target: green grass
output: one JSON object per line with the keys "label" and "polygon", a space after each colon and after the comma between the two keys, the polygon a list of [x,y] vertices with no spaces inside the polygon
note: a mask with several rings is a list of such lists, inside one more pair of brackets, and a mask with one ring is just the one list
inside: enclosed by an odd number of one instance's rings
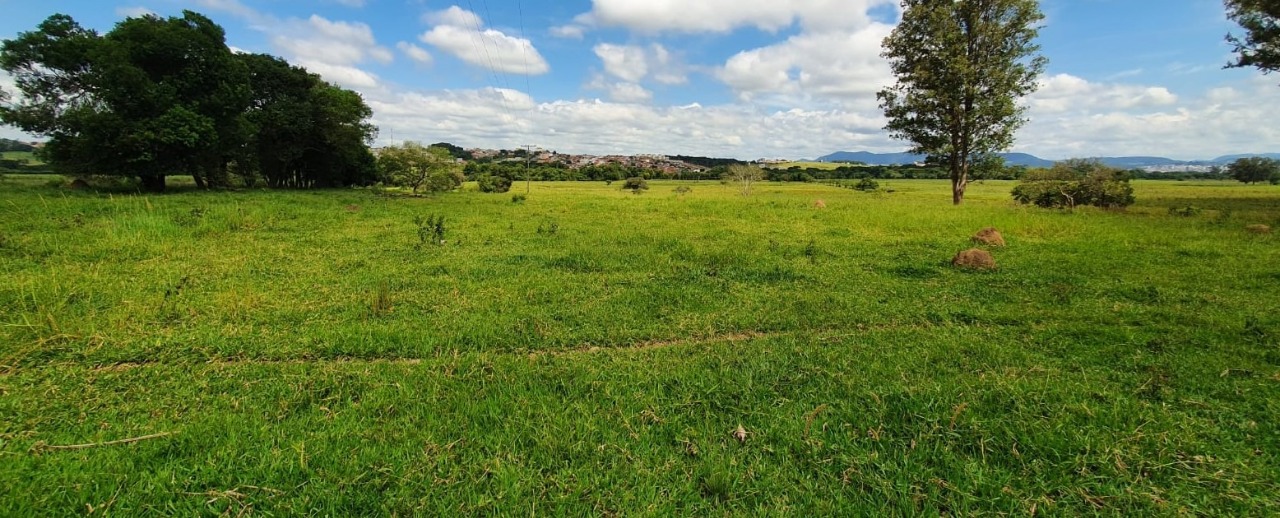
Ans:
{"label": "green grass", "polygon": [[[1040,210],[1011,205],[1008,182],[975,183],[965,206],[951,207],[946,181],[887,181],[895,193],[867,193],[813,184],[761,184],[749,198],[720,183],[651,182],[651,190],[638,196],[598,183],[536,183],[526,203],[472,191],[422,198],[384,198],[363,191],[124,194],[57,190],[37,176],[0,180],[0,501],[0,515],[97,514],[451,515],[456,514],[789,514],[890,515],[945,514],[1267,515],[1280,513],[1280,334],[1278,240],[1245,232],[1248,224],[1280,225],[1280,188],[1212,182],[1137,182],[1138,204],[1125,212]],[[991,273],[957,272],[947,261],[986,225],[999,227],[1010,246],[993,251],[1001,269]],[[444,216],[444,245],[420,237],[415,217]],[[49,448],[162,434],[158,438],[72,450]],[[1191,218],[1169,214],[1188,205],[1201,209]]]}
{"label": "green grass", "polygon": [[44,163],[35,157],[33,152],[26,151],[5,151],[0,153],[0,159],[26,160],[29,165],[43,165]]}

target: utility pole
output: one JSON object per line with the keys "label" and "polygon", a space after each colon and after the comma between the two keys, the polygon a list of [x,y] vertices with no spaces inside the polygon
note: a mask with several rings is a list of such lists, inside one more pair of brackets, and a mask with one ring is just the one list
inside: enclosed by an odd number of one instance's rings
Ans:
{"label": "utility pole", "polygon": [[529,144],[527,144],[522,147],[526,149],[526,195],[530,194],[531,190],[530,161],[532,156],[532,151],[536,146]]}

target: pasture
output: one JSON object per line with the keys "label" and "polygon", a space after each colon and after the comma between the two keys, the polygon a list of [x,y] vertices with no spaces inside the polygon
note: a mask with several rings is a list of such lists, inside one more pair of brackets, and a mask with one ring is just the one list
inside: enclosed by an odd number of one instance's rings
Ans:
{"label": "pasture", "polygon": [[[1280,241],[1245,226],[1280,224],[1280,188],[1219,182],[1136,182],[1138,203],[1125,212],[1043,210],[1012,205],[1009,182],[974,183],[964,206],[951,207],[946,181],[881,181],[895,192],[864,193],[826,185],[761,183],[749,198],[718,182],[656,182],[641,196],[599,183],[534,183],[527,201],[470,191],[418,198],[381,196],[362,190],[205,192],[189,190],[157,195],[70,191],[47,186],[43,178],[10,176],[0,186],[0,515],[376,515],[531,514],[722,515],[1155,514],[1264,515],[1280,513]],[[988,225],[1001,230],[1009,246],[993,250],[998,271],[960,272],[947,261]],[[420,222],[442,215],[443,235]]]}

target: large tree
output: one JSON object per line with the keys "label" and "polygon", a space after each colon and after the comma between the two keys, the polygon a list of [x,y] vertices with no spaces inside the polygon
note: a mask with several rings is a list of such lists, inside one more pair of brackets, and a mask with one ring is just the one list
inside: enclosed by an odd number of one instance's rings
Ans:
{"label": "large tree", "polygon": [[67,15],[53,15],[33,31],[4,42],[0,55],[0,66],[12,74],[22,95],[17,105],[0,114],[6,121],[27,131],[51,137],[45,154],[58,169],[67,173],[137,176],[149,190],[163,190],[165,175],[191,174],[199,185],[224,171],[232,151],[240,146],[245,131],[240,119],[247,100],[247,80],[225,43],[224,30],[202,15],[187,11],[180,17],[146,16],[124,20],[103,37],[82,28]]}
{"label": "large tree", "polygon": [[1227,41],[1232,44],[1237,55],[1235,60],[1229,63],[1227,67],[1254,67],[1265,73],[1280,70],[1280,0],[1225,0],[1228,16],[1245,30],[1244,36],[1227,35]]}
{"label": "large tree", "polygon": [[251,178],[260,175],[275,187],[325,187],[375,183],[376,163],[368,147],[377,130],[367,122],[372,112],[359,94],[322,81],[319,77],[271,56],[233,54],[225,43],[224,30],[200,14],[187,11],[180,17],[143,16],[122,21],[104,36],[83,28],[67,15],[54,15],[30,32],[4,42],[0,50],[0,67],[13,75],[20,94],[12,106],[0,106],[0,120],[49,139],[45,152],[50,163],[60,172],[78,175],[100,174],[138,177],[147,189],[163,190],[165,176],[190,174],[200,186],[225,184],[232,167]]}
{"label": "large tree", "polygon": [[894,137],[912,142],[911,151],[928,155],[930,160],[949,168],[955,205],[962,203],[968,182],[971,163],[978,158],[1010,148],[1016,131],[1025,121],[1018,99],[1033,92],[1046,62],[1035,41],[1043,17],[1035,0],[902,0],[903,20],[884,41],[882,55],[887,58],[898,82],[877,94],[889,122],[886,127]]}
{"label": "large tree", "polygon": [[1247,184],[1271,181],[1280,174],[1280,161],[1264,157],[1246,157],[1235,160],[1227,168],[1227,172],[1230,177]]}

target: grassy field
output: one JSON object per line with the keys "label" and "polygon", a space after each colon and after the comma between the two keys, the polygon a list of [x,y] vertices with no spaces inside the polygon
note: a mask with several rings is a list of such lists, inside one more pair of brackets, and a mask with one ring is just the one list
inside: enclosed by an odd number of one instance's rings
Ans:
{"label": "grassy field", "polygon": [[772,169],[787,169],[794,166],[808,169],[810,168],[822,170],[834,170],[840,167],[850,165],[842,163],[820,162],[802,161],[804,162],[789,162],[778,164],[774,164],[763,166]]}
{"label": "grassy field", "polygon": [[29,165],[43,165],[43,162],[35,157],[34,153],[27,151],[4,151],[0,153],[0,159],[26,160]]}
{"label": "grassy field", "polygon": [[[365,191],[177,193],[151,196],[64,191],[36,177],[9,178],[0,186],[0,514],[236,515],[673,514],[971,515],[1274,515],[1280,513],[1280,262],[1280,241],[1244,230],[1250,224],[1280,225],[1280,188],[1209,182],[1137,183],[1138,204],[1125,212],[1042,210],[1011,205],[1008,182],[975,183],[965,206],[951,207],[946,181],[887,181],[893,193],[864,193],[822,185],[762,184],[750,198],[718,183],[661,183],[639,196],[597,183],[535,183],[526,202],[471,191],[424,198],[387,198]],[[1010,245],[994,251],[999,271],[967,274],[947,264],[986,225],[1000,228]],[[443,245],[415,219],[444,216]]]}

